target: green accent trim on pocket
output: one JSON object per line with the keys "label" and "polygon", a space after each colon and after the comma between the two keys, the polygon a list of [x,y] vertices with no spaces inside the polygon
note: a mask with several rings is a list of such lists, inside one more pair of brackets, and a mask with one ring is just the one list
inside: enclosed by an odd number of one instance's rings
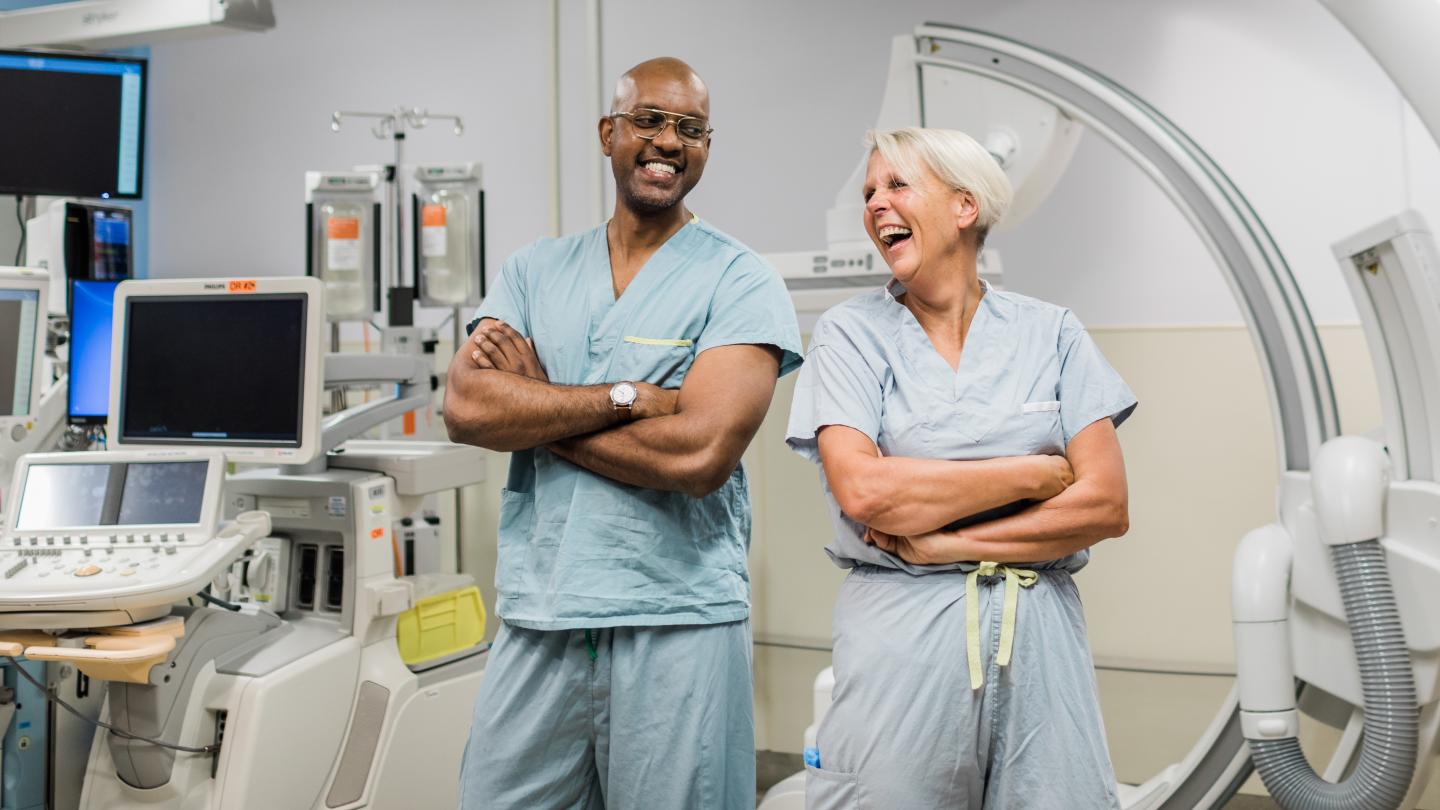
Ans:
{"label": "green accent trim on pocket", "polygon": [[661,346],[688,347],[694,343],[691,339],[671,339],[647,338],[632,336],[623,336],[624,342],[644,345]]}

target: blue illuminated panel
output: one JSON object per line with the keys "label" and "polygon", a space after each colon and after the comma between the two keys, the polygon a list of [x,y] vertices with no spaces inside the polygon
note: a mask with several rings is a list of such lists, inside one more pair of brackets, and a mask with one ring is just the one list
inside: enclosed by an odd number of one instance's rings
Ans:
{"label": "blue illuminated panel", "polygon": [[114,289],[118,281],[87,281],[77,280],[72,282],[70,361],[68,401],[69,418],[72,422],[103,423],[108,411]]}

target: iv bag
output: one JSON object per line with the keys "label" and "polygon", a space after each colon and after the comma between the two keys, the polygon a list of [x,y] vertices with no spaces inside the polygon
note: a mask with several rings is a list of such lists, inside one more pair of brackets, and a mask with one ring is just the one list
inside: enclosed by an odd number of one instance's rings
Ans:
{"label": "iv bag", "polygon": [[427,299],[440,304],[463,305],[472,297],[470,279],[475,270],[469,201],[464,194],[452,189],[439,189],[429,195],[421,209],[421,239],[420,262]]}
{"label": "iv bag", "polygon": [[380,235],[382,200],[379,193],[379,177],[374,173],[352,172],[308,172],[307,177],[307,203],[310,250],[307,262],[307,273],[319,277],[324,284],[326,318],[331,321],[370,320],[378,310]]}
{"label": "iv bag", "polygon": [[320,220],[323,224],[324,246],[320,253],[320,279],[325,282],[325,313],[332,320],[345,320],[355,316],[368,320],[372,309],[373,294],[364,271],[364,239],[360,236],[375,225],[367,221],[366,210],[361,206],[341,201],[320,205]]}
{"label": "iv bag", "polygon": [[474,307],[484,295],[484,230],[483,193],[480,180],[480,166],[474,162],[465,164],[417,166],[415,173],[416,190],[412,198],[412,241],[419,298],[424,306]]}

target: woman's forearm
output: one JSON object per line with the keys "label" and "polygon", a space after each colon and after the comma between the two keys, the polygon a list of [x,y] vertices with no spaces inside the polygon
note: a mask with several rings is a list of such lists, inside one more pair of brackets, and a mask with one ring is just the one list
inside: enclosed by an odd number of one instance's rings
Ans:
{"label": "woman's forearm", "polygon": [[962,532],[941,533],[943,537],[937,536],[937,561],[942,563],[991,561],[1002,563],[1041,563],[1063,558],[1088,548],[1094,543],[1086,538],[1078,538],[1021,542],[1004,542],[973,539]]}
{"label": "woman's forearm", "polygon": [[1123,489],[1118,490],[1090,480],[1081,480],[1058,495],[1012,515],[965,528],[961,533],[978,543],[1035,544],[1056,541],[1082,544],[1081,549],[1105,539],[1120,536],[1128,531],[1128,500]]}
{"label": "woman's forearm", "polygon": [[844,471],[844,481],[830,481],[843,511],[859,522],[891,534],[908,535],[934,531],[957,520],[1019,501],[1045,496],[1054,492],[1044,490],[1045,457],[1025,456],[971,461],[950,461],[896,457],[853,458]]}
{"label": "woman's forearm", "polygon": [[1128,527],[1123,491],[1117,496],[1114,490],[1091,481],[1078,483],[1056,496],[1014,515],[948,532],[942,531],[912,536],[891,536],[885,533],[869,535],[876,545],[914,564],[942,564],[985,561],[1008,563],[1044,562],[1065,557],[1088,548],[1103,539],[1123,535]]}

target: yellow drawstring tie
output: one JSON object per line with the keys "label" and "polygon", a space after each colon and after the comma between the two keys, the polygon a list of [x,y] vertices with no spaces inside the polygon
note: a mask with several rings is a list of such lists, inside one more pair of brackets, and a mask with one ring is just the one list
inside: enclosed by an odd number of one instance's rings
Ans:
{"label": "yellow drawstring tie", "polygon": [[1014,568],[997,562],[985,561],[969,573],[966,580],[967,655],[972,690],[978,690],[983,684],[983,671],[980,650],[978,578],[1003,575],[1005,579],[1005,592],[1000,641],[997,662],[1000,667],[1008,666],[1011,658],[1019,588],[1028,588],[1034,585],[1038,578],[1038,573],[1032,569]]}

